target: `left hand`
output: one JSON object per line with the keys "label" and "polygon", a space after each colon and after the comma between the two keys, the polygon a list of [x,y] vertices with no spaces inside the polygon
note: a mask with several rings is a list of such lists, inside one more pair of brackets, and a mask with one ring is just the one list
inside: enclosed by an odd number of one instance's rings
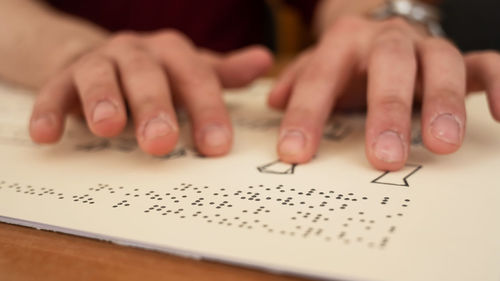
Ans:
{"label": "left hand", "polygon": [[447,154],[457,151],[463,142],[466,121],[465,96],[467,91],[487,90],[492,114],[496,120],[500,120],[500,55],[494,51],[464,55],[451,43],[445,39],[428,36],[421,26],[414,26],[399,17],[377,22],[358,16],[341,17],[324,32],[317,45],[301,54],[284,72],[278,80],[269,97],[269,104],[273,107],[287,110],[281,125],[278,149],[279,156],[284,162],[301,163],[309,161],[317,151],[325,122],[334,108],[367,108],[365,143],[366,156],[374,167],[381,170],[397,170],[403,167],[408,157],[410,144],[411,116],[414,98],[422,99],[422,135],[425,146],[431,151],[438,154]]}

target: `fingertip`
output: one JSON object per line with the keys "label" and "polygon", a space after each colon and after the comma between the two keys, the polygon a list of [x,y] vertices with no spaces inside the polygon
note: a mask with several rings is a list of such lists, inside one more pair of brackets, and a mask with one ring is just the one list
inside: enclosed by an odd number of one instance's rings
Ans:
{"label": "fingertip", "polygon": [[117,136],[122,133],[126,125],[126,119],[124,118],[112,118],[114,119],[103,121],[104,122],[95,123],[91,126],[90,127],[93,134],[100,137],[109,138]]}
{"label": "fingertip", "polygon": [[296,164],[300,164],[309,162],[313,158],[315,150],[312,146],[311,138],[307,137],[307,135],[302,131],[298,129],[284,129],[280,135],[279,141],[277,149],[278,155],[281,161],[288,163]]}
{"label": "fingertip", "polygon": [[171,135],[157,137],[153,139],[140,142],[140,146],[143,151],[151,155],[156,156],[163,156],[171,152],[175,147],[179,136],[173,134],[169,134]]}
{"label": "fingertip", "polygon": [[424,144],[431,152],[438,154],[449,154],[457,151],[460,147],[463,141],[464,129],[464,123],[454,115],[446,113],[437,116],[432,119],[426,129],[423,136]]}
{"label": "fingertip", "polygon": [[373,141],[367,139],[367,144],[370,143],[367,147],[366,151],[367,157],[372,166],[379,170],[390,171],[395,171],[401,169],[404,165],[407,159],[408,152],[407,154],[408,147],[400,134],[390,129],[379,134]]}
{"label": "fingertip", "polygon": [[222,83],[224,87],[232,88],[233,87],[241,87],[246,85],[269,71],[273,64],[273,57],[270,51],[264,47],[260,46],[252,46],[231,54],[218,65],[216,69],[219,74]]}
{"label": "fingertip", "polygon": [[500,122],[500,84],[498,88],[498,90],[489,90],[487,94],[489,99],[490,112],[495,121]]}
{"label": "fingertip", "polygon": [[174,149],[177,143],[179,135],[178,127],[176,123],[169,120],[169,118],[163,114],[161,114],[149,120],[148,120],[141,125],[137,131],[137,138],[139,145],[143,151],[151,155],[160,156],[166,155]]}
{"label": "fingertip", "polygon": [[400,170],[405,166],[405,162],[389,163],[377,160],[369,160],[372,166],[376,169],[382,171],[396,171]]}
{"label": "fingertip", "polygon": [[51,113],[45,113],[32,116],[29,129],[30,135],[33,141],[37,143],[43,144],[47,144],[57,142],[61,138],[62,130],[62,122],[61,117],[58,118],[55,114]]}
{"label": "fingertip", "polygon": [[113,137],[118,135],[122,132],[126,125],[126,121],[127,121],[123,106],[116,102],[106,99],[98,101],[92,108],[92,111],[87,114],[87,121],[90,129],[92,133],[100,137],[107,137],[105,138]]}
{"label": "fingertip", "polygon": [[214,157],[226,155],[231,150],[232,144],[232,133],[230,129],[226,126],[218,124],[212,124],[206,126],[200,130],[197,134],[197,139],[196,141],[199,152],[204,155],[210,157]]}
{"label": "fingertip", "polygon": [[274,63],[274,56],[272,52],[266,47],[265,46],[257,45],[258,46],[254,46],[250,47],[249,52],[252,57],[254,60],[255,64],[260,65],[262,69],[263,72],[268,72]]}

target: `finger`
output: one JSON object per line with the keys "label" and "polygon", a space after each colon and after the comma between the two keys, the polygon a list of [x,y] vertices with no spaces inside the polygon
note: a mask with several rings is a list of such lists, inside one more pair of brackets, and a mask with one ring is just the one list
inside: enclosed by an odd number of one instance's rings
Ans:
{"label": "finger", "polygon": [[62,134],[64,127],[64,121],[67,114],[78,102],[77,92],[72,81],[70,72],[66,71],[57,76],[42,87],[34,105],[29,128],[31,138],[38,143],[53,143],[59,140]]}
{"label": "finger", "polygon": [[180,34],[173,32],[164,32],[152,37],[148,45],[156,56],[162,61],[171,81],[172,87],[185,105],[191,120],[194,139],[197,149],[203,154],[209,156],[217,156],[225,154],[230,150],[232,142],[232,131],[229,117],[222,99],[221,87],[217,80],[216,75],[209,66],[201,61],[193,46]]}
{"label": "finger", "polygon": [[500,53],[491,51],[486,52],[480,52],[468,54],[465,58],[467,71],[467,87],[469,92],[486,90],[490,108],[490,111],[495,120],[500,121]]}
{"label": "finger", "polygon": [[110,137],[115,136],[121,132],[126,124],[126,112],[113,61],[109,58],[100,54],[93,53],[83,57],[75,66],[73,72],[73,78],[79,94],[83,109],[89,128],[95,135],[103,137]]}
{"label": "finger", "polygon": [[414,46],[412,40],[400,29],[388,29],[379,35],[373,45],[369,60],[368,73],[368,108],[366,125],[365,148],[368,159],[375,168],[382,170],[397,170],[403,167],[407,159],[410,136],[411,112],[417,68]]}
{"label": "finger", "polygon": [[293,89],[294,83],[299,73],[303,68],[309,59],[312,51],[309,50],[304,52],[289,66],[285,70],[280,76],[277,80],[272,89],[269,95],[268,100],[268,104],[272,107],[278,109],[285,109]]}
{"label": "finger", "polygon": [[324,124],[330,113],[337,97],[344,87],[351,74],[355,59],[352,46],[344,39],[343,34],[339,33],[322,42],[298,77],[287,107],[280,129],[278,148],[278,153],[281,160],[290,163],[303,163],[309,161],[315,153],[319,144]]}
{"label": "finger", "polygon": [[231,53],[225,56],[221,56],[209,51],[202,52],[202,58],[213,67],[216,72],[223,87],[228,88],[242,87],[252,82],[252,81],[268,72],[273,63],[273,58],[271,53],[267,48],[260,46],[252,46]]}
{"label": "finger", "polygon": [[462,143],[465,130],[465,122],[466,118],[465,107],[465,81],[466,77],[464,60],[459,51],[450,43],[442,39],[433,38],[424,41],[419,44],[419,51],[422,69],[423,87],[422,130],[422,135],[425,146],[434,153],[443,154],[451,153],[457,150]]}
{"label": "finger", "polygon": [[109,51],[116,61],[119,69],[121,80],[130,110],[132,114],[135,126],[136,136],[139,145],[143,151],[153,155],[164,155],[170,152],[175,146],[178,140],[179,131],[171,95],[165,73],[159,62],[149,55],[143,50],[133,45],[132,40],[126,36],[115,38],[115,41],[111,43],[116,45],[109,50]]}

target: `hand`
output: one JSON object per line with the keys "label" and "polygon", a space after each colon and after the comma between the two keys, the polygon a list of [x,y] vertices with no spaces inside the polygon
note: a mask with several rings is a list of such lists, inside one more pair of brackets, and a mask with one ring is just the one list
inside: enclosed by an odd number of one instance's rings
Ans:
{"label": "hand", "polygon": [[427,36],[423,28],[411,25],[402,19],[395,18],[380,22],[354,16],[339,18],[323,35],[317,45],[305,52],[285,70],[277,82],[269,97],[269,104],[276,108],[287,109],[281,125],[278,152],[281,159],[286,162],[301,163],[309,161],[317,150],[325,122],[334,108],[367,108],[365,143],[366,156],[374,167],[381,170],[397,170],[403,167],[407,159],[410,145],[410,124],[414,98],[422,101],[422,135],[425,146],[431,151],[438,154],[447,154],[458,150],[463,141],[466,119],[464,100],[468,85],[470,91],[487,89],[493,116],[500,121],[500,54],[491,52],[472,54],[465,57],[446,39]]}
{"label": "hand", "polygon": [[63,131],[65,116],[74,109],[81,107],[87,123],[93,134],[102,137],[112,137],[121,133],[127,122],[127,105],[130,111],[135,127],[136,138],[141,149],[153,155],[164,155],[175,147],[178,137],[178,125],[174,108],[174,99],[184,105],[192,123],[194,142],[198,150],[203,154],[209,156],[218,156],[226,153],[230,150],[232,141],[232,130],[229,117],[222,100],[221,87],[239,87],[247,84],[267,71],[273,62],[270,53],[262,47],[250,47],[224,56],[198,49],[183,35],[175,31],[168,30],[154,33],[121,33],[113,36],[102,45],[82,55],[49,81],[41,90],[35,103],[30,124],[30,133],[33,140],[39,143],[53,143],[59,139]]}

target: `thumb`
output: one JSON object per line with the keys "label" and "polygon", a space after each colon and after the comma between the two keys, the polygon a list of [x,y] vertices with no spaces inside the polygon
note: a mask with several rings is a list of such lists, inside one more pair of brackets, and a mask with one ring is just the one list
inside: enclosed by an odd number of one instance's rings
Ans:
{"label": "thumb", "polygon": [[270,51],[266,48],[262,46],[250,46],[217,58],[206,58],[209,63],[213,66],[223,87],[230,88],[242,87],[250,83],[261,76],[267,73],[273,64],[273,57]]}

